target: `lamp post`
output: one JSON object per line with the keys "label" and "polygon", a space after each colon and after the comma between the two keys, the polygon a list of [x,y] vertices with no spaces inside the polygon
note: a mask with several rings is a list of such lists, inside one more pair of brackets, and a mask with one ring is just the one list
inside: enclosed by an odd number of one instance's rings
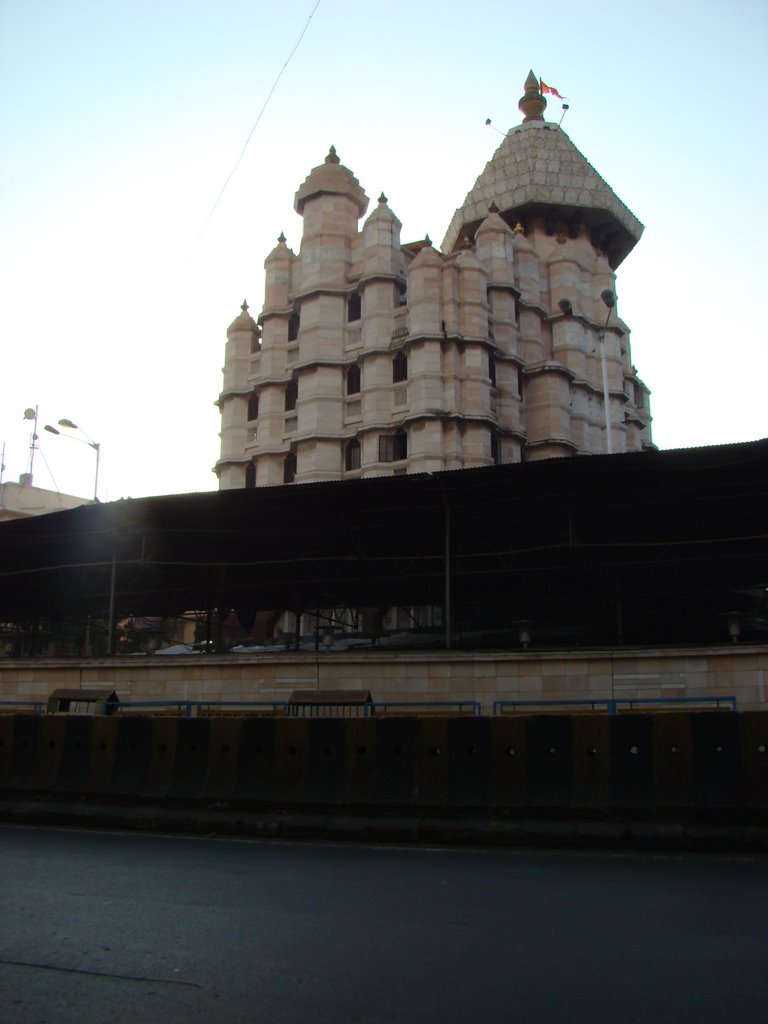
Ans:
{"label": "lamp post", "polygon": [[608,455],[613,453],[610,411],[610,404],[605,346],[606,333],[609,320],[616,301],[614,292],[609,289],[604,289],[601,293],[601,299],[608,310],[606,320],[600,334],[600,347],[605,424],[606,432],[606,446]]}
{"label": "lamp post", "polygon": [[83,434],[83,438],[76,437],[66,434],[62,435],[60,430],[48,424],[44,425],[44,430],[58,436],[65,436],[72,440],[85,444],[95,451],[96,459],[93,502],[98,502],[98,485],[100,458],[100,444],[92,439],[85,431],[72,421],[66,418],[58,419],[58,425],[70,430],[76,430]]}

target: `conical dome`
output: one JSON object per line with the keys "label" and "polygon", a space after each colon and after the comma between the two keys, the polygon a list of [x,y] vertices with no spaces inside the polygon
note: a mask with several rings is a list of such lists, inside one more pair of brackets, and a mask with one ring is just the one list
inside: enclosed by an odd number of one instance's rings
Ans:
{"label": "conical dome", "polygon": [[248,311],[249,307],[245,299],[241,307],[241,312],[233,321],[229,326],[227,333],[243,329],[247,330],[258,331],[258,325]]}
{"label": "conical dome", "polygon": [[398,229],[402,226],[399,220],[388,205],[387,197],[382,192],[373,211],[368,217],[365,222],[365,228],[373,224],[379,222],[387,223],[396,225]]}
{"label": "conical dome", "polygon": [[472,236],[487,214],[489,204],[494,200],[508,224],[513,224],[526,212],[541,212],[548,208],[558,208],[564,218],[569,219],[578,213],[580,219],[610,253],[611,264],[615,268],[632,249],[642,234],[643,225],[621,201],[559,126],[539,119],[531,119],[510,130],[452,219],[442,245],[443,253],[456,250],[462,237]]}
{"label": "conical dome", "polygon": [[485,238],[491,236],[513,237],[513,232],[509,226],[500,215],[497,207],[494,204],[490,209],[487,215],[478,228],[475,237],[476,244],[480,245]]}
{"label": "conical dome", "polygon": [[270,252],[266,258],[265,265],[277,261],[289,261],[295,257],[293,251],[288,247],[285,235],[282,231],[278,239],[278,243]]}
{"label": "conical dome", "polygon": [[347,196],[357,204],[360,216],[364,215],[368,206],[368,199],[358,180],[349,169],[341,165],[334,146],[331,146],[324,163],[314,168],[300,187],[295,196],[294,206],[298,213],[302,214],[307,201],[323,194],[333,194]]}

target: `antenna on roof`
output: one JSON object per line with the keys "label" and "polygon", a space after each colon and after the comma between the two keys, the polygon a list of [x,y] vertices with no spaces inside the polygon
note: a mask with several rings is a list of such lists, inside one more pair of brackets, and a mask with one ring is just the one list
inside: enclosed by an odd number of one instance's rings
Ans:
{"label": "antenna on roof", "polygon": [[565,116],[565,115],[570,108],[568,103],[562,103],[562,109],[563,113],[562,114],[559,122],[558,123],[558,127],[560,127]]}
{"label": "antenna on roof", "polygon": [[491,118],[486,118],[485,125],[493,128],[493,129],[504,137],[505,137],[505,133],[498,129],[492,122]]}
{"label": "antenna on roof", "polygon": [[28,421],[34,421],[33,431],[30,437],[30,443],[29,448],[30,452],[27,473],[22,475],[19,482],[25,485],[32,486],[33,482],[34,456],[39,447],[39,437],[37,432],[38,410],[37,404],[34,409],[30,407],[25,409],[23,418]]}

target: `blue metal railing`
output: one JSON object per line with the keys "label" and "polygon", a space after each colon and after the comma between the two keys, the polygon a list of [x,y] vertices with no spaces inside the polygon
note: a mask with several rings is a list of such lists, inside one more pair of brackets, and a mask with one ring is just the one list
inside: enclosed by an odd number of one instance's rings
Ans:
{"label": "blue metal railing", "polygon": [[719,708],[724,706],[733,711],[736,711],[736,697],[732,695],[718,695],[716,696],[652,698],[617,698],[565,700],[530,700],[516,701],[512,700],[494,701],[493,708],[494,716],[516,711],[521,708],[532,710],[537,708],[541,709],[570,708],[578,707],[587,708],[593,711],[604,709],[607,714],[612,715],[619,713],[622,707],[631,711],[635,706],[701,705]]}
{"label": "blue metal railing", "polygon": [[121,701],[114,705],[115,712],[128,711],[143,709],[148,709],[149,713],[155,711],[175,709],[178,716],[188,718],[192,717],[192,702],[183,700],[172,701],[164,700],[148,700],[146,701]]}
{"label": "blue metal railing", "polygon": [[616,713],[615,702],[609,698],[594,699],[538,700],[494,700],[493,709],[494,716],[516,711],[520,708],[532,709],[539,708],[588,708],[593,711],[600,709],[612,714]]}
{"label": "blue metal railing", "polygon": [[182,700],[177,701],[150,700],[146,701],[122,701],[115,705],[117,712],[147,709],[150,714],[154,711],[175,709],[180,717],[193,718],[193,708],[196,716],[202,717],[218,708],[237,710],[245,712],[250,709],[257,708],[271,709],[277,714],[285,715],[287,706],[283,701],[204,701]]}
{"label": "blue metal railing", "polygon": [[176,709],[178,715],[187,718],[215,713],[218,708],[246,713],[251,709],[272,710],[276,715],[289,716],[330,716],[347,717],[351,716],[371,717],[377,714],[406,714],[410,711],[416,714],[457,714],[478,716],[482,713],[480,701],[396,701],[353,703],[311,704],[294,704],[278,701],[191,701],[156,701],[120,701],[115,707],[118,712],[145,709],[150,713],[154,710]]}
{"label": "blue metal railing", "polygon": [[439,715],[452,713],[475,716],[481,716],[481,705],[479,701],[389,701],[387,702],[372,702],[367,705],[367,715],[376,717],[377,713],[384,714],[388,713],[403,714],[413,711],[418,714],[428,714],[430,710]]}
{"label": "blue metal railing", "polygon": [[[285,701],[146,700],[108,703],[112,712],[130,712],[145,709],[149,713],[175,710],[176,716],[188,718],[215,715],[218,708],[226,713],[247,715],[251,711],[260,714],[288,717],[296,714],[329,717],[374,717],[388,714],[445,715],[449,714],[480,716],[482,712],[480,701],[392,701],[319,705],[292,705]],[[652,708],[697,705],[703,708],[725,708],[736,712],[738,702],[733,694],[696,697],[641,698],[605,698],[562,700],[498,700],[493,703],[493,716],[519,712],[550,711],[560,708],[564,710],[581,708],[613,715],[640,707]],[[47,702],[39,700],[0,700],[0,714],[5,709],[31,710],[36,716],[46,712]],[[107,703],[100,705],[98,713],[104,713]]]}
{"label": "blue metal railing", "polygon": [[0,700],[0,709],[5,707],[22,709],[27,708],[31,708],[34,714],[38,715],[42,714],[47,705],[47,701],[23,700]]}
{"label": "blue metal railing", "polygon": [[215,713],[219,708],[234,714],[246,714],[256,708],[256,713],[267,713],[270,709],[276,715],[285,716],[288,712],[288,705],[282,701],[262,701],[258,700],[246,701],[226,700],[222,701],[194,701],[189,703],[195,707],[197,716],[204,716]]}
{"label": "blue metal railing", "polygon": [[628,705],[630,710],[636,705],[710,705],[714,704],[717,709],[723,706],[735,712],[737,704],[736,697],[732,695],[723,695],[711,696],[707,695],[702,697],[652,698],[618,698],[613,702],[618,706]]}

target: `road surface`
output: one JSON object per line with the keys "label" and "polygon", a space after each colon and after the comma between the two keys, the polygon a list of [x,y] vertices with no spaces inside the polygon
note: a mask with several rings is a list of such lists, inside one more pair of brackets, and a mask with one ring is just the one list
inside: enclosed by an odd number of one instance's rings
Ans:
{"label": "road surface", "polygon": [[452,1022],[556,1024],[727,1024],[768,1019],[768,859],[750,856],[553,852],[275,842],[0,826],[0,1018],[9,1024],[143,1024],[263,1022],[267,1024],[448,1024]]}

